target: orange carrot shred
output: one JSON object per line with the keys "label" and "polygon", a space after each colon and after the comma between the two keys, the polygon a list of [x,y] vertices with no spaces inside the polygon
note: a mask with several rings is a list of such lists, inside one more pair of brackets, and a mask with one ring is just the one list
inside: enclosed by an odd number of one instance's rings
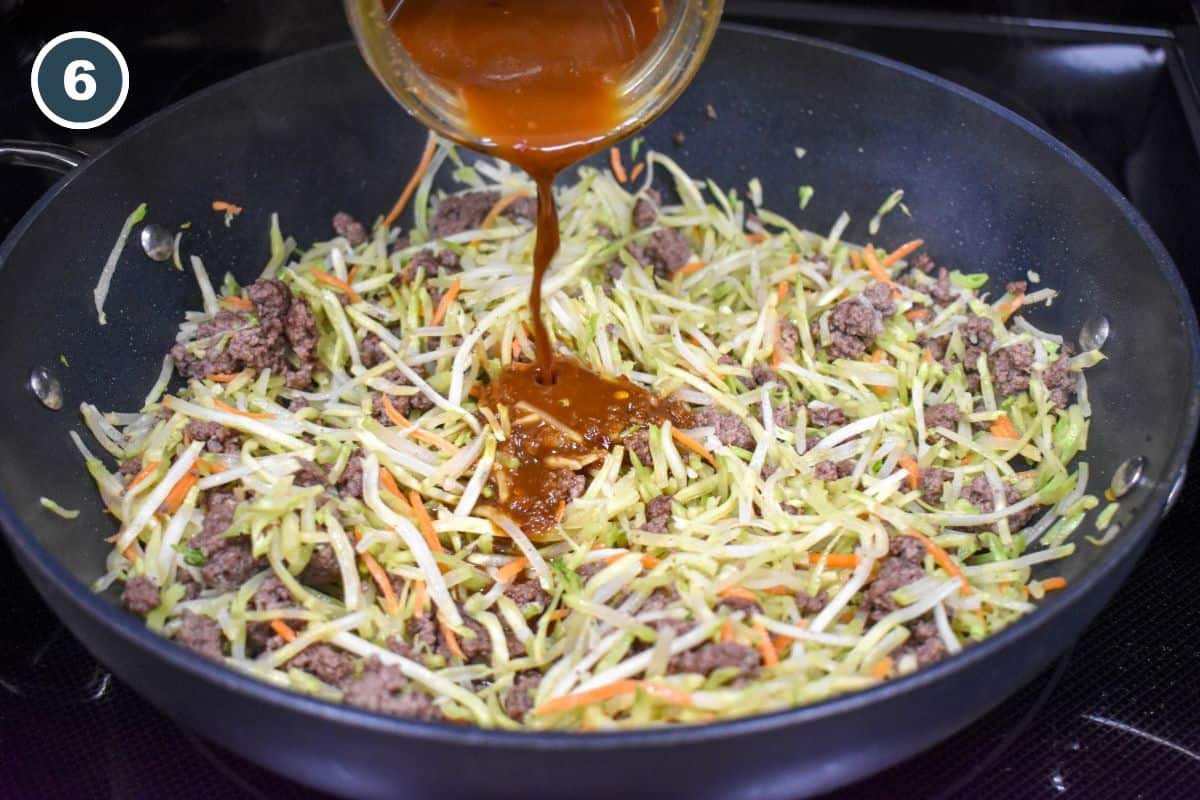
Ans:
{"label": "orange carrot shred", "polygon": [[777,665],[779,660],[777,651],[763,624],[757,621],[754,625],[754,630],[758,641],[756,646],[762,658],[764,666],[769,667]]}
{"label": "orange carrot shred", "polygon": [[920,469],[915,459],[907,455],[902,457],[898,460],[898,464],[908,473],[908,483],[910,491],[914,491],[919,488],[920,474]]}
{"label": "orange carrot shred", "polygon": [[212,203],[212,210],[220,212],[226,212],[235,215],[239,214],[244,210],[241,206],[222,200],[214,200]]}
{"label": "orange carrot shred", "polygon": [[551,621],[558,621],[564,619],[569,613],[569,609],[559,609],[549,614]]}
{"label": "orange carrot shred", "polygon": [[363,266],[360,262],[360,264],[355,264],[348,272],[348,282],[353,283],[356,277],[361,270]]}
{"label": "orange carrot shred", "polygon": [[884,258],[880,265],[885,268],[890,267],[916,250],[924,244],[923,240],[917,239],[906,243],[897,248]]}
{"label": "orange carrot shred", "polygon": [[437,326],[442,324],[452,304],[453,304],[461,290],[461,278],[456,277],[453,283],[449,289],[441,299],[436,309],[430,322],[431,326]]}
{"label": "orange carrot shred", "polygon": [[894,286],[894,284],[888,272],[882,266],[877,259],[873,245],[868,244],[862,251],[864,261],[868,270],[874,278],[878,281]]}
{"label": "orange carrot shred", "polygon": [[361,297],[352,287],[348,282],[319,269],[311,269],[308,274],[318,281],[326,284],[343,292],[352,303],[357,303],[362,301]]}
{"label": "orange carrot shred", "polygon": [[519,557],[511,560],[496,570],[495,575],[496,582],[505,584],[510,583],[528,566],[528,560],[524,557]]}
{"label": "orange carrot shred", "polygon": [[435,531],[432,520],[418,492],[412,490],[409,494],[409,500],[417,518],[421,532],[432,550],[437,554],[444,551]]}
{"label": "orange carrot shred", "polygon": [[857,270],[862,269],[862,258],[858,251],[852,250],[850,252],[850,256],[852,267]]}
{"label": "orange carrot shred", "polygon": [[643,171],[645,165],[641,162],[637,162],[632,168],[629,174],[630,181],[636,181]]}
{"label": "orange carrot shred", "polygon": [[771,369],[778,370],[783,360],[783,352],[777,340],[772,346],[771,363]]}
{"label": "orange carrot shred", "polygon": [[604,701],[615,697],[630,694],[640,689],[650,695],[676,705],[687,706],[692,705],[692,699],[689,694],[664,685],[629,679],[616,681],[592,690],[565,695],[554,698],[533,709],[532,713],[539,715],[557,713]]}
{"label": "orange carrot shred", "polygon": [[993,422],[990,428],[991,435],[997,438],[1008,439],[1020,439],[1019,434],[1006,414],[1000,414]]}
{"label": "orange carrot shred", "polygon": [[[368,552],[364,552],[360,554],[367,569],[383,595],[385,611],[390,616],[396,615],[400,609],[390,578],[372,554]],[[420,588],[423,590],[423,583]]]}
{"label": "orange carrot shred", "polygon": [[130,490],[155,473],[161,465],[161,462],[155,461],[146,464],[127,485],[126,490]]}
{"label": "orange carrot shred", "polygon": [[628,181],[628,176],[622,162],[619,148],[614,146],[610,148],[610,161],[612,172],[619,183],[623,184]]}
{"label": "orange carrot shred", "polygon": [[384,226],[389,227],[399,218],[423,176],[428,169],[436,150],[436,142],[434,136],[430,134],[425,148],[417,167],[396,203],[384,220]]}
{"label": "orange carrot shred", "polygon": [[241,373],[210,373],[205,377],[209,380],[219,383],[229,383],[240,377]]}
{"label": "orange carrot shred", "polygon": [[728,642],[733,641],[734,636],[732,622],[727,619],[721,627],[720,636],[722,642]]}
{"label": "orange carrot shred", "polygon": [[1068,584],[1067,580],[1061,575],[1041,580],[1041,588],[1047,592],[1061,590],[1066,588]]}
{"label": "orange carrot shred", "polygon": [[969,584],[965,575],[959,566],[947,552],[924,534],[914,529],[908,529],[904,533],[921,541],[937,563],[951,576],[958,579],[962,585],[962,595],[971,595],[975,592]]}
{"label": "orange carrot shred", "polygon": [[710,451],[693,438],[672,426],[671,433],[673,438],[682,445],[696,453],[709,463],[715,468],[717,465],[715,458]]}
{"label": "orange carrot shred", "polygon": [[891,657],[885,656],[876,663],[872,668],[870,673],[872,677],[881,680],[885,678],[891,673],[894,663]]}
{"label": "orange carrot shred", "polygon": [[412,595],[413,601],[413,607],[414,613],[421,613],[427,604],[428,597],[425,582],[421,580],[413,581],[414,586]]}
{"label": "orange carrot shred", "polygon": [[1011,301],[1002,305],[999,310],[1000,316],[1003,321],[1007,321],[1014,313],[1022,307],[1024,300],[1024,294],[1016,294]]}
{"label": "orange carrot shred", "polygon": [[771,638],[771,643],[780,657],[786,656],[792,645],[793,639],[781,634]]}
{"label": "orange carrot shred", "polygon": [[680,277],[692,274],[704,268],[706,264],[700,261],[692,261],[680,267],[672,273],[672,278]]}
{"label": "orange carrot shred", "polygon": [[852,569],[857,567],[859,563],[859,558],[856,554],[850,553],[830,553],[826,554],[814,553],[809,553],[809,565],[819,565],[823,559],[826,567],[836,569],[847,568]]}
{"label": "orange carrot shred", "polygon": [[401,489],[398,485],[390,471],[383,467],[380,467],[379,474],[379,480],[384,489],[394,496],[406,511],[411,512],[411,509]]}
{"label": "orange carrot shred", "polygon": [[785,281],[780,281],[776,288],[778,302],[781,303],[787,298],[789,291],[789,284]]}
{"label": "orange carrot shred", "polygon": [[755,244],[767,241],[769,237],[765,232],[760,232],[747,233],[746,237],[747,241]]}
{"label": "orange carrot shred", "polygon": [[286,642],[291,642],[295,640],[297,635],[293,629],[282,619],[276,619],[270,621],[270,628]]}
{"label": "orange carrot shred", "polygon": [[718,591],[718,596],[728,598],[734,598],[757,602],[757,597],[753,592],[743,587],[736,585],[730,585]]}
{"label": "orange carrot shred", "polygon": [[440,629],[448,649],[462,661],[467,661],[466,657],[460,646],[456,635],[449,625],[446,624],[444,620],[439,619]]}
{"label": "orange carrot shred", "polygon": [[524,191],[518,191],[502,196],[490,209],[480,225],[480,229],[486,229],[491,227],[503,212],[519,199],[528,197],[528,193]]}
{"label": "orange carrot shred", "polygon": [[255,308],[254,303],[247,299],[236,296],[230,296],[220,299],[219,304],[225,307],[230,308],[249,311]]}
{"label": "orange carrot shred", "polygon": [[914,308],[904,313],[905,318],[911,321],[922,320],[928,319],[931,315],[931,311],[927,308]]}
{"label": "orange carrot shred", "polygon": [[160,510],[164,513],[174,513],[181,505],[189,492],[200,478],[194,471],[188,471],[172,488],[160,506]]}
{"label": "orange carrot shred", "polygon": [[218,409],[243,417],[260,420],[265,419],[272,419],[274,415],[267,413],[261,413],[245,411],[232,406],[214,397],[213,402]]}
{"label": "orange carrot shred", "polygon": [[424,430],[401,415],[391,401],[389,396],[381,394],[381,404],[385,414],[393,425],[403,428],[404,432],[416,439],[431,444],[445,451],[456,454],[460,449],[442,437]]}

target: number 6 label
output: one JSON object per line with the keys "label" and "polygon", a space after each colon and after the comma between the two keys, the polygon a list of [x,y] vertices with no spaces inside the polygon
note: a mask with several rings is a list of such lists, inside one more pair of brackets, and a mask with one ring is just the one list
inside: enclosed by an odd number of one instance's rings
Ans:
{"label": "number 6 label", "polygon": [[111,119],[119,112],[127,97],[129,88],[129,70],[123,55],[110,40],[97,34],[84,31],[76,31],[57,36],[44,46],[36,57],[31,74],[31,87],[35,101],[45,116],[60,126],[75,130],[84,130],[98,127]]}

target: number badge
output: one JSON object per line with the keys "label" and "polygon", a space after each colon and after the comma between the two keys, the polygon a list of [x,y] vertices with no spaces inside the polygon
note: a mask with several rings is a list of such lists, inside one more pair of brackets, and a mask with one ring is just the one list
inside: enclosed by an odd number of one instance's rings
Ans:
{"label": "number badge", "polygon": [[35,102],[46,117],[60,126],[75,130],[85,130],[98,127],[111,119],[119,112],[127,97],[129,88],[129,70],[123,55],[110,40],[97,34],[84,31],[74,31],[57,36],[45,45],[36,57],[31,74],[31,86]]}

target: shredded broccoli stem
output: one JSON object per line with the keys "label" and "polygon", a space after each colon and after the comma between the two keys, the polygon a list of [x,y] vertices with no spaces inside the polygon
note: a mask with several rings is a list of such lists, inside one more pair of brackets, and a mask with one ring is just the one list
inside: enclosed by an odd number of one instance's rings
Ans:
{"label": "shredded broccoli stem", "polygon": [[[136,412],[105,414],[85,404],[86,426],[122,468],[119,476],[73,437],[120,528],[97,589],[144,576],[161,592],[147,624],[175,638],[196,614],[219,622],[226,663],[260,679],[336,702],[369,669],[398,669],[406,702],[423,702],[432,715],[498,728],[615,728],[694,723],[772,711],[856,690],[918,668],[917,627],[948,655],[997,632],[1036,608],[1027,593],[1032,573],[1074,552],[1067,540],[1095,509],[1085,464],[1071,463],[1087,446],[1088,415],[1078,403],[1057,406],[1050,384],[1060,354],[1056,339],[1018,317],[1011,325],[985,293],[988,273],[952,274],[949,288],[898,260],[842,240],[851,217],[843,212],[819,235],[762,206],[763,185],[750,180],[747,199],[691,176],[663,153],[644,152],[646,178],[669,195],[648,228],[633,226],[634,193],[597,168],[579,167],[577,183],[557,188],[563,241],[544,288],[551,339],[589,368],[684,402],[697,417],[692,428],[634,431],[579,469],[586,485],[553,529],[532,537],[496,509],[508,452],[502,445],[528,413],[518,407],[480,408],[478,387],[533,352],[526,326],[533,227],[501,216],[485,228],[435,237],[441,165],[469,191],[533,192],[527,177],[503,163],[463,156],[442,142],[415,194],[412,229],[378,227],[355,244],[342,235],[300,251],[272,214],[264,279],[279,280],[315,319],[311,382],[292,380],[298,351],[274,369],[204,373],[170,394],[171,360]],[[176,364],[207,358],[265,323],[254,289],[229,280],[218,298],[202,260],[190,258],[205,303],[181,325]],[[672,276],[657,275],[646,245],[655,236],[686,240],[694,268]],[[921,576],[881,596],[871,588],[892,559],[907,559]],[[331,683],[304,657],[330,647],[351,665],[348,679]],[[1028,389],[995,362],[1005,348],[1029,348]],[[228,546],[244,547],[249,571],[232,585],[217,579]],[[1100,353],[1083,353],[1065,363],[1077,392]],[[902,202],[898,190],[879,208],[869,227]],[[42,506],[67,518],[76,514],[43,497]],[[1097,520],[1108,528],[1118,508],[1111,503]],[[227,531],[207,530],[222,507]],[[453,284],[457,296],[434,312]],[[801,209],[814,194],[801,186]]]}

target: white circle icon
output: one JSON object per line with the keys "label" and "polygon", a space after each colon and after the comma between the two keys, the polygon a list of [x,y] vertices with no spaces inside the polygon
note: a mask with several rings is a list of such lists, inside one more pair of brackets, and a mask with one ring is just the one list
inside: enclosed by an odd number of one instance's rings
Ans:
{"label": "white circle icon", "polygon": [[73,31],[56,36],[39,51],[31,70],[30,84],[35,102],[45,116],[58,125],[73,130],[88,130],[107,123],[120,111],[128,95],[130,81],[128,65],[119,49],[106,37],[87,31]]}

